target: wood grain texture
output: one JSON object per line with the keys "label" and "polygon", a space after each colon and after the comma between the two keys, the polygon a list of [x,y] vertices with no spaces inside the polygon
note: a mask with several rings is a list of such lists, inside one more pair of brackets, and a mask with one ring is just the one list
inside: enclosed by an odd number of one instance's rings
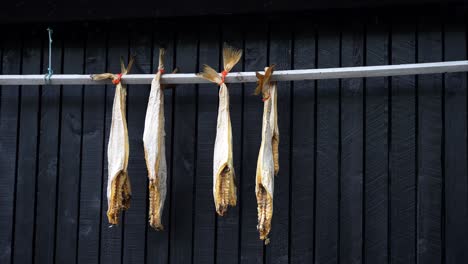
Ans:
{"label": "wood grain texture", "polygon": [[[34,258],[34,263],[53,263],[54,259],[55,241],[56,208],[57,204],[58,168],[58,164],[61,129],[60,127],[61,119],[61,107],[62,87],[58,86],[50,86],[44,85],[41,90],[40,132],[39,135],[39,153],[37,183],[36,225],[35,233]],[[63,40],[55,40],[52,52],[52,63],[55,73],[62,73],[63,45]],[[48,58],[49,54],[48,47],[43,47],[42,69],[48,68]],[[42,41],[46,41],[45,37]]]}
{"label": "wood grain texture", "polygon": [[[468,191],[467,166],[467,94],[466,90],[467,86],[467,73],[445,74],[445,100],[444,104],[445,108],[445,121],[444,125],[445,141],[445,157],[444,161],[445,175],[445,226],[445,243],[442,247],[446,248],[444,262],[450,264],[468,262],[468,253],[466,249],[468,245],[468,227],[466,224],[468,221]],[[444,25],[444,60],[449,60],[467,57],[467,52],[466,27],[463,20],[453,20]]]}
{"label": "wood grain texture", "polygon": [[[40,88],[34,85],[31,90],[27,89],[22,89],[21,94],[20,117],[18,140],[18,155],[15,216],[15,230],[13,260],[14,263],[27,263],[33,261],[33,242],[35,222],[36,188],[38,138],[40,93]],[[24,44],[22,55],[22,67],[21,71],[25,74],[39,72],[41,69],[41,40],[38,36],[37,30],[33,29],[30,33],[26,33],[22,38],[33,39]]]}
{"label": "wood grain texture", "polygon": [[[216,211],[214,206],[213,189],[213,155],[216,132],[218,108],[218,93],[219,85],[212,83],[210,84],[200,84],[197,105],[197,143],[195,185],[194,201],[195,211],[194,217],[193,258],[193,263],[213,263],[215,258],[216,238]],[[208,65],[217,71],[221,71],[220,58],[219,27],[215,25],[204,24],[200,27],[207,29],[200,33],[199,46],[199,58],[198,71],[202,72],[203,64]],[[229,214],[231,208],[229,208],[227,214]]]}
{"label": "wood grain texture", "polygon": [[[193,253],[192,241],[193,239],[193,193],[195,177],[196,155],[196,149],[197,89],[196,85],[187,85],[180,89],[176,89],[174,95],[174,104],[173,159],[173,166],[171,194],[170,247],[170,263],[186,263],[192,261]],[[177,51],[176,58],[176,63],[182,72],[194,72],[198,70],[197,65],[198,55],[198,31],[196,25],[193,24],[177,33],[176,47]]]}
{"label": "wood grain texture", "polygon": [[[364,195],[365,199],[364,206],[365,214],[364,237],[364,261],[367,263],[388,263],[388,200],[389,196],[388,189],[388,134],[389,127],[388,82],[388,78],[366,78],[365,119],[365,160]],[[389,63],[389,56],[388,51],[389,39],[388,26],[379,21],[372,21],[366,25],[367,34],[366,39],[366,65],[384,65]]]}
{"label": "wood grain texture", "polygon": [[[417,263],[440,263],[442,259],[442,188],[443,184],[442,153],[442,140],[443,136],[442,129],[443,124],[442,105],[442,94],[443,90],[441,73],[432,75],[419,76],[417,89],[418,101],[417,109],[418,113],[417,124],[418,128],[417,149],[417,226]],[[418,62],[438,61],[442,60],[442,40],[441,25],[439,19],[420,17],[418,25]]]}
{"label": "wood grain texture", "polygon": [[[293,114],[292,123],[292,149],[291,168],[292,172],[291,177],[291,217],[290,222],[291,234],[290,232],[291,244],[290,259],[291,263],[313,263],[315,242],[314,234],[315,212],[315,176],[316,138],[315,134],[316,120],[316,82],[312,81],[297,81],[293,83],[293,102],[291,110]],[[316,68],[316,38],[315,25],[311,22],[307,23],[299,23],[294,33],[294,69]]]}
{"label": "wood grain texture", "polygon": [[[415,223],[416,209],[416,101],[415,93],[416,93],[415,81],[417,79],[413,76],[396,76],[391,78],[391,135],[390,154],[389,159],[391,188],[390,197],[391,205],[390,220],[391,230],[389,236],[391,237],[390,244],[391,249],[390,258],[393,263],[406,263],[415,261],[416,229]],[[415,32],[416,28],[415,24],[410,21],[401,21],[392,26],[392,37],[391,50],[392,54],[391,63],[396,64],[415,62],[416,52],[416,36]]]}
{"label": "wood grain texture", "polygon": [[[0,150],[2,157],[0,160],[0,169],[4,176],[0,178],[0,228],[1,232],[0,241],[0,262],[9,264],[12,260],[14,232],[15,192],[16,184],[17,156],[18,124],[19,117],[20,91],[19,86],[2,86],[0,96],[0,135],[1,133]],[[9,32],[10,36],[9,40],[4,40],[2,44],[2,74],[19,74],[21,70],[21,63],[22,49],[17,47],[22,44],[20,32]]]}
{"label": "wood grain texture", "polygon": [[[81,85],[63,86],[61,101],[61,112],[60,143],[58,164],[59,168],[57,182],[58,186],[58,190],[56,214],[56,226],[55,261],[58,263],[75,263],[77,254],[77,236],[79,213],[80,183],[81,171],[82,128],[83,88]],[[83,73],[85,41],[83,37],[83,31],[77,30],[72,30],[64,36],[63,67],[63,73]]]}
{"label": "wood grain texture", "polygon": [[[105,138],[105,122],[105,96],[106,90],[104,85],[100,87],[94,87],[90,86],[84,87],[83,110],[83,128],[81,164],[81,178],[79,222],[77,253],[77,263],[98,263],[100,252],[101,217],[102,207],[102,193],[104,164],[103,160],[104,156]],[[86,39],[85,64],[85,73],[105,72],[107,58],[106,54],[107,40],[107,32],[101,27],[94,27],[89,29]]]}
{"label": "wood grain texture", "polygon": [[[339,149],[340,141],[339,135],[340,124],[339,115],[340,93],[340,84],[339,80],[319,80],[317,83],[317,132],[316,203],[315,240],[315,261],[321,263],[335,263],[339,262],[339,213],[340,203],[339,199],[340,169],[339,171],[340,157]],[[321,21],[319,25],[318,34],[318,39],[317,68],[338,67],[340,63],[340,29],[338,25],[333,24],[327,24],[331,21]]]}
{"label": "wood grain texture", "polygon": [[[341,126],[341,169],[340,192],[341,197],[340,208],[340,217],[339,221],[340,229],[340,262],[345,263],[361,263],[362,259],[363,211],[363,159],[364,155],[363,144],[364,137],[363,132],[364,125],[363,114],[364,103],[363,79],[343,79],[341,85],[341,120],[340,118]],[[345,24],[342,29],[341,50],[341,62],[343,67],[362,66],[364,63],[364,25],[360,20],[349,24]]]}

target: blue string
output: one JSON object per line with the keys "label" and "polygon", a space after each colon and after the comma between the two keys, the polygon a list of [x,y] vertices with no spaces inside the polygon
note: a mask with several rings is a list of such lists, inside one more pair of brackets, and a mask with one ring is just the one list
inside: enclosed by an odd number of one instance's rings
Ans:
{"label": "blue string", "polygon": [[46,75],[45,76],[45,80],[46,84],[50,83],[51,76],[53,75],[52,62],[52,41],[53,43],[52,36],[53,31],[50,27],[48,28],[47,28],[49,39],[49,46],[48,63],[48,71]]}

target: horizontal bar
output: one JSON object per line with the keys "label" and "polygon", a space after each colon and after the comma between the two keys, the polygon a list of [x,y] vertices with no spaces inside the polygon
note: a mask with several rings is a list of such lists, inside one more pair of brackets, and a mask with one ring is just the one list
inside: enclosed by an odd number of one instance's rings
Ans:
{"label": "horizontal bar", "polygon": [[[464,72],[468,71],[468,61],[453,61],[449,62],[442,62],[373,66],[350,67],[315,69],[279,70],[274,72],[272,80],[277,81],[288,81],[311,80],[330,79],[353,78],[380,77],[406,75],[431,74],[453,72]],[[88,85],[111,84],[110,80],[98,81],[91,80],[91,75],[80,75],[58,74],[52,76],[49,83],[46,84],[45,75],[0,75],[0,85]],[[193,84],[210,83],[193,73],[181,73],[179,74],[164,74],[161,80],[162,84]],[[226,83],[238,83],[257,82],[255,72],[232,72],[226,78]],[[129,74],[122,77],[123,82],[129,84],[150,84],[155,74]]]}

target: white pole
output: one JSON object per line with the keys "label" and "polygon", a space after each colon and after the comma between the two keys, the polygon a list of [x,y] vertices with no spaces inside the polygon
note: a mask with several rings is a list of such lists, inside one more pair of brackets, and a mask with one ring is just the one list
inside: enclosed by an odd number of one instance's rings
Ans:
{"label": "white pole", "polygon": [[[274,72],[272,80],[281,81],[315,80],[326,79],[356,78],[375,77],[380,77],[406,75],[431,74],[454,72],[468,72],[468,61],[452,61],[450,62],[418,63],[414,64],[387,65],[379,66],[346,67],[340,68],[308,69],[296,70],[279,70]],[[110,80],[102,81],[96,81],[92,80],[90,75],[60,74],[56,74],[51,77],[49,82],[46,82],[44,75],[0,75],[0,85],[88,85],[111,84]],[[210,83],[203,79],[192,73],[182,73],[180,74],[164,74],[161,81],[164,84],[189,84]],[[257,82],[255,72],[232,72],[227,75],[226,79],[226,83],[236,83]],[[122,77],[123,82],[129,84],[150,84],[155,74],[129,74]]]}

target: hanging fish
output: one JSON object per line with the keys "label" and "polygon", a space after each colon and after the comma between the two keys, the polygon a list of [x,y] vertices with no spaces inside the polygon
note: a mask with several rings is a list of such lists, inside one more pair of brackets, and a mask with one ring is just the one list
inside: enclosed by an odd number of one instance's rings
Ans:
{"label": "hanging fish", "polygon": [[220,85],[219,94],[219,103],[216,136],[214,150],[213,175],[213,192],[216,211],[221,216],[226,213],[228,206],[235,206],[237,201],[235,178],[235,173],[233,164],[232,143],[232,132],[229,108],[229,91],[224,81],[226,76],[229,72],[238,62],[242,55],[242,50],[236,49],[229,46],[225,45],[223,49],[223,59],[224,69],[220,76],[215,70],[205,64],[202,72],[198,76]]}
{"label": "hanging fish", "polygon": [[258,84],[255,93],[262,94],[262,99],[264,103],[262,130],[262,139],[257,163],[256,178],[256,187],[255,189],[257,201],[258,221],[257,228],[260,234],[260,239],[264,240],[267,245],[269,242],[268,234],[270,233],[273,210],[274,176],[279,172],[279,156],[278,152],[279,140],[279,132],[277,118],[277,89],[276,82],[271,82],[270,79],[273,72],[274,64],[272,66],[265,68],[265,76],[257,72]]}
{"label": "hanging fish", "polygon": [[149,220],[150,226],[157,230],[163,230],[163,226],[161,223],[162,213],[167,191],[166,186],[167,171],[165,147],[164,108],[164,93],[160,81],[161,77],[164,72],[164,63],[163,61],[165,50],[161,48],[159,55],[159,65],[157,73],[152,81],[145,121],[145,125],[143,139],[145,154],[145,158],[148,171],[149,185]]}
{"label": "hanging fish", "polygon": [[105,73],[91,76],[93,80],[98,80],[111,79],[116,86],[112,112],[112,120],[107,153],[108,157],[108,180],[107,191],[108,207],[107,216],[110,224],[118,224],[120,211],[128,209],[130,205],[131,193],[131,189],[130,182],[127,171],[129,152],[129,145],[126,118],[126,87],[121,81],[121,77],[129,72],[133,64],[134,58],[132,57],[126,69],[121,57],[121,74]]}

